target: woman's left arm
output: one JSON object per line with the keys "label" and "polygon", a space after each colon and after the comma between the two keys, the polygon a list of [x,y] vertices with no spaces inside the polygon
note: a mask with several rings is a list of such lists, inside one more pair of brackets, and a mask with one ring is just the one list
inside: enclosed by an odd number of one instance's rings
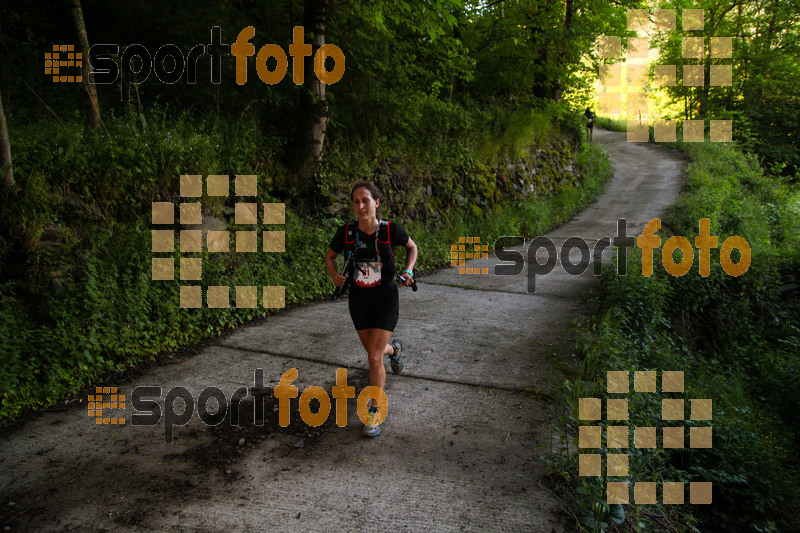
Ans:
{"label": "woman's left arm", "polygon": [[[418,252],[418,248],[415,242],[409,237],[408,241],[405,245],[407,252],[406,263],[405,270],[413,272],[415,264],[417,260]],[[404,284],[406,286],[411,286],[413,283],[413,279],[409,275]]]}

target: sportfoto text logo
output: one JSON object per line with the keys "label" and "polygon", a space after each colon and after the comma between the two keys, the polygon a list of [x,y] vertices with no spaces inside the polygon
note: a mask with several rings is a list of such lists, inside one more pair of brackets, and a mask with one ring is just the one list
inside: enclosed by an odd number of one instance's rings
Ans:
{"label": "sportfoto text logo", "polygon": [[[619,275],[627,275],[627,248],[635,246],[642,250],[642,275],[649,278],[653,273],[653,251],[661,246],[661,238],[654,233],[661,228],[661,219],[655,218],[646,223],[641,234],[636,238],[627,235],[626,219],[618,219],[617,234],[613,239],[607,236],[597,240],[591,253],[587,241],[574,235],[564,242],[559,253],[554,242],[549,237],[539,236],[530,242],[527,250],[528,276],[528,293],[535,294],[535,277],[552,273],[559,259],[563,269],[570,275],[580,276],[588,269],[591,255],[594,259],[594,276],[601,276],[600,258],[603,251],[611,245],[618,247],[617,270]],[[699,232],[693,241],[699,256],[699,274],[703,277],[710,276],[710,249],[720,248],[720,264],[726,274],[736,277],[743,275],[749,268],[751,261],[751,250],[748,242],[740,236],[729,236],[720,246],[718,237],[710,234],[710,218],[699,219]],[[681,236],[672,236],[665,242],[661,252],[664,269],[672,276],[678,277],[687,274],[694,263],[694,251],[689,240]],[[514,263],[494,265],[493,275],[504,276],[515,276],[521,273],[525,267],[526,259],[520,251],[507,249],[508,247],[524,245],[525,239],[519,236],[502,236],[493,244],[497,260]],[[479,244],[479,237],[461,237],[463,244],[451,245],[451,265],[459,268],[459,274],[489,274],[489,268],[466,268],[466,259],[488,258],[488,246]],[[536,258],[540,249],[547,252],[546,263],[539,263]],[[580,260],[574,262],[569,258],[572,250],[580,251]],[[674,262],[673,253],[679,249],[683,255],[679,262]],[[740,257],[736,264],[732,259],[732,251],[738,249]],[[473,252],[467,249],[471,243],[474,248]]]}
{"label": "sportfoto text logo", "polygon": [[[55,45],[45,55],[45,73],[53,77],[53,81],[82,82],[82,59],[89,62],[89,84],[108,85],[116,83],[120,77],[120,67],[128,78],[128,91],[123,91],[122,99],[129,98],[131,87],[146,82],[152,75],[163,84],[174,84],[183,80],[191,86],[197,83],[198,61],[205,56],[210,56],[210,81],[215,84],[221,83],[221,62],[223,56],[233,56],[235,60],[235,80],[238,85],[243,85],[249,81],[247,57],[255,56],[256,75],[265,84],[274,85],[283,80],[288,70],[288,56],[281,47],[275,44],[266,44],[257,51],[251,41],[255,36],[255,27],[249,26],[240,31],[233,45],[221,43],[221,28],[215,25],[211,30],[211,42],[207,44],[195,44],[185,56],[181,48],[174,44],[165,44],[153,53],[141,44],[131,44],[125,47],[121,54],[119,44],[95,44],[90,49],[91,61],[74,52],[74,45]],[[311,44],[305,42],[304,26],[295,26],[293,30],[293,41],[288,48],[288,54],[292,56],[292,81],[298,85],[305,83],[305,58],[313,56],[313,68],[318,81],[328,85],[335,84],[342,78],[345,68],[345,56],[339,47],[329,43],[321,46],[314,52]],[[325,65],[328,58],[334,59],[333,69],[329,71]],[[271,71],[267,63],[272,57],[277,65]],[[65,52],[63,60],[60,53]]]}
{"label": "sportfoto text logo", "polygon": [[[249,393],[254,398],[253,423],[258,426],[263,426],[266,395],[260,393],[265,390],[263,368],[254,370],[254,387],[241,386],[234,391],[229,401],[224,392],[216,386],[205,387],[200,393],[196,402],[191,392],[187,388],[180,386],[170,388],[163,400],[165,443],[173,443],[173,427],[186,425],[192,419],[196,406],[199,419],[208,426],[216,426],[223,422],[230,411],[230,425],[239,426],[238,405]],[[155,426],[162,420],[162,408],[157,400],[163,397],[163,388],[156,386],[138,386],[130,393],[130,402],[134,410],[129,420],[131,426]],[[320,426],[328,420],[331,410],[331,400],[326,390],[318,386],[308,386],[299,396],[298,407],[302,421],[309,426]],[[102,409],[125,410],[125,396],[117,394],[117,387],[97,387],[97,395],[89,395],[89,416],[95,418],[97,424],[125,424],[125,416],[109,417]],[[271,395],[278,400],[278,424],[282,427],[288,427],[291,422],[290,399],[298,397],[298,388],[291,383],[298,379],[298,370],[293,367],[284,373]],[[335,420],[338,427],[347,426],[347,400],[356,397],[355,387],[347,384],[347,369],[339,368],[336,373],[336,383],[330,390],[335,402],[336,413]],[[362,422],[368,423],[368,400],[375,400],[378,406],[377,419],[371,423],[380,424],[388,415],[388,399],[382,388],[375,386],[366,386],[359,394],[357,400],[357,413]],[[316,413],[311,411],[310,402],[316,399],[320,404]],[[217,405],[214,413],[209,411],[208,404],[212,398]],[[181,412],[176,411],[176,402],[179,398],[183,405]],[[104,399],[109,393],[113,396]]]}

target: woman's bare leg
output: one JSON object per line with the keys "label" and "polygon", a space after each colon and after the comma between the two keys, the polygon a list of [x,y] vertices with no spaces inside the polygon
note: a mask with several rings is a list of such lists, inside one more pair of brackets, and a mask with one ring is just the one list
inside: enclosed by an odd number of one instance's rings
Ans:
{"label": "woman's bare leg", "polygon": [[367,352],[370,371],[370,384],[384,390],[386,381],[386,371],[384,365],[384,356],[394,354],[394,349],[388,342],[392,334],[391,331],[375,328],[372,328],[358,331],[362,344]]}

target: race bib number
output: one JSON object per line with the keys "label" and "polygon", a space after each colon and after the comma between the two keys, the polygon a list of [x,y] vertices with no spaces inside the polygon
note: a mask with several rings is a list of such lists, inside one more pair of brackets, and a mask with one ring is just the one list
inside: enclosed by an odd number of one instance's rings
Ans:
{"label": "race bib number", "polygon": [[379,261],[356,262],[353,282],[360,287],[375,287],[379,285],[381,280],[381,265]]}

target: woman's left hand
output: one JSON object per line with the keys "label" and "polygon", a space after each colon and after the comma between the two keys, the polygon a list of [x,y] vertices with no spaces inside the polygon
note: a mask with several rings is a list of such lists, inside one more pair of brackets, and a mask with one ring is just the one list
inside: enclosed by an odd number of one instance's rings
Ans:
{"label": "woman's left hand", "polygon": [[404,280],[402,284],[403,286],[409,287],[413,285],[414,281],[412,277],[407,274],[404,274],[400,276],[402,277],[400,278]]}

